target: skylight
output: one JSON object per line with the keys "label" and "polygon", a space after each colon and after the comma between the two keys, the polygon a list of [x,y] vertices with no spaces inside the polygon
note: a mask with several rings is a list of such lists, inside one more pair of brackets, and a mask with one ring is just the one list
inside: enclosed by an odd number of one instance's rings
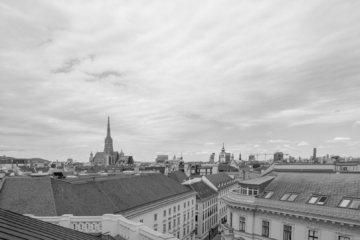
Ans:
{"label": "skylight", "polygon": [[288,201],[292,202],[297,198],[298,194],[296,193],[286,193],[279,199],[282,201]]}
{"label": "skylight", "polygon": [[313,195],[309,200],[307,203],[309,204],[324,205],[328,198],[328,196],[325,196]]}
{"label": "skylight", "polygon": [[344,198],[343,198],[339,204],[338,207],[345,208],[356,209],[360,209],[360,199]]}
{"label": "skylight", "polygon": [[275,193],[272,191],[268,191],[270,192],[265,192],[264,196],[262,197],[266,199],[272,198],[270,197]]}

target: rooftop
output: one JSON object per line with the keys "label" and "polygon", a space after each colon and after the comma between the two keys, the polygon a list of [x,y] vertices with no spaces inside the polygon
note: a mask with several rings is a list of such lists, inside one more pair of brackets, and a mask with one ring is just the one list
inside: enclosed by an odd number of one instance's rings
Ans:
{"label": "rooftop", "polygon": [[187,193],[192,191],[174,180],[162,174],[150,174],[146,175],[116,178],[109,178],[98,181],[88,181],[73,183],[46,177],[42,178],[7,178],[0,194],[0,207],[6,209],[23,214],[33,214],[39,216],[53,216],[67,214],[71,214],[79,216],[97,216],[109,213],[115,213],[122,212],[154,202],[178,195]]}
{"label": "rooftop", "polygon": [[267,176],[263,177],[251,179],[240,181],[238,182],[241,184],[255,185],[259,185],[266,182],[271,180],[275,178],[275,176]]}
{"label": "rooftop", "polygon": [[228,174],[221,172],[222,173],[218,173],[209,175],[202,176],[208,179],[215,187],[220,188],[228,186],[229,184],[233,182],[233,180]]}
{"label": "rooftop", "polygon": [[94,240],[100,238],[84,233],[50,223],[39,220],[16,213],[2,209],[0,209],[0,239],[19,239],[46,240],[50,239],[57,240],[63,239],[82,240]]}
{"label": "rooftop", "polygon": [[215,191],[203,182],[197,182],[189,185],[197,194],[197,199],[205,199],[211,196],[213,196],[217,195],[217,192]]}

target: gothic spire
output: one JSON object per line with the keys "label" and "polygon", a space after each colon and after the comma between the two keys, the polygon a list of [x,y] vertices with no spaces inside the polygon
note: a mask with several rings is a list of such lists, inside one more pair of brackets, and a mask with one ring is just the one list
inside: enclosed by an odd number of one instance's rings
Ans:
{"label": "gothic spire", "polygon": [[110,119],[108,115],[108,119],[107,132],[107,136],[111,137],[109,136],[111,136],[110,131]]}

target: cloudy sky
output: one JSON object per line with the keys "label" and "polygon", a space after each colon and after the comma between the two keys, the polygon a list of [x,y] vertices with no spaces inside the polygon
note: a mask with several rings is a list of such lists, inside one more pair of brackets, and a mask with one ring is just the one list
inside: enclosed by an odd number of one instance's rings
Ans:
{"label": "cloudy sky", "polygon": [[314,147],[318,147],[318,155],[332,154],[344,156],[360,156],[360,2],[355,0],[289,1],[266,0],[202,1],[32,1],[0,0],[0,145],[1,155],[17,157],[40,157],[51,160],[73,158],[79,161],[87,161],[90,151],[102,151],[106,130],[107,117],[110,116],[115,150],[123,149],[126,155],[133,155],[136,161],[153,161],[157,154],[183,154],[185,161],[207,160],[211,152],[218,154],[224,141],[226,150],[247,159],[249,154],[282,151],[296,157],[309,157]]}

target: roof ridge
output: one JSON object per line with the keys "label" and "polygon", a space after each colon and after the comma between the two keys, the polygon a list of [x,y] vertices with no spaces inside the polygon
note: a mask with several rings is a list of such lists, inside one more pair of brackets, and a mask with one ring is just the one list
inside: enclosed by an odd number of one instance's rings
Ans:
{"label": "roof ridge", "polygon": [[54,208],[55,216],[58,216],[57,211],[57,206],[55,200],[55,198],[52,186],[51,178],[49,176],[48,179],[49,181],[48,182],[50,186],[51,198],[52,202],[54,206]]}

